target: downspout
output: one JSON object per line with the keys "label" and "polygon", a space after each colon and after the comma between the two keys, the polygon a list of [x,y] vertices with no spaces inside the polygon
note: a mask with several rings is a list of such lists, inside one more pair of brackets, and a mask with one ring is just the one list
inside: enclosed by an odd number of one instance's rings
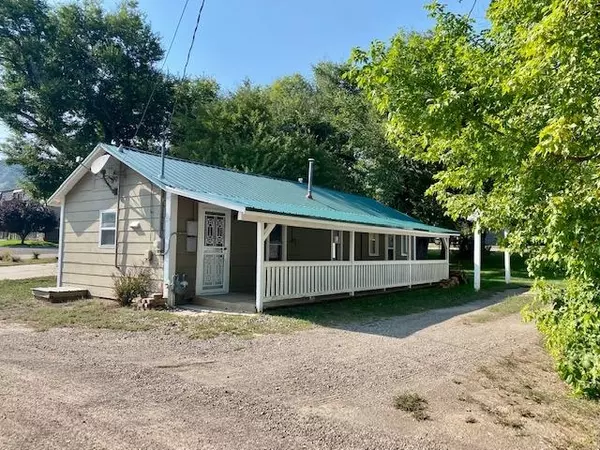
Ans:
{"label": "downspout", "polygon": [[120,207],[120,193],[121,185],[122,167],[123,167],[122,163],[119,163],[119,169],[117,189],[117,202],[115,224],[115,242],[114,263],[114,267],[119,269],[118,260],[119,231]]}
{"label": "downspout", "polygon": [[312,199],[312,189],[313,179],[314,161],[316,161],[312,158],[307,159],[309,163],[308,174],[308,188],[306,198],[311,199]]}

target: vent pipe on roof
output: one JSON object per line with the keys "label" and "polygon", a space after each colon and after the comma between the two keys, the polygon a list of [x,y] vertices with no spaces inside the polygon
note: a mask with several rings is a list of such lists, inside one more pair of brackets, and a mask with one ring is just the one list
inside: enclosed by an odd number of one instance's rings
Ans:
{"label": "vent pipe on roof", "polygon": [[165,161],[165,150],[166,152],[165,145],[165,144],[164,141],[161,147],[161,166],[160,179],[164,179]]}
{"label": "vent pipe on roof", "polygon": [[313,176],[314,164],[315,160],[313,158],[309,158],[308,160],[309,164],[308,171],[308,188],[306,197],[309,199],[312,199],[312,192]]}

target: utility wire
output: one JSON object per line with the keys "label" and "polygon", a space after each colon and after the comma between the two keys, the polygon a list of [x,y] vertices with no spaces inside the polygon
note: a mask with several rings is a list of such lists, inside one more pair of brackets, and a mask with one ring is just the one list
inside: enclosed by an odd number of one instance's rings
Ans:
{"label": "utility wire", "polygon": [[[194,30],[188,51],[183,71],[181,78],[181,81],[184,81],[187,73],[187,69],[190,61],[191,55],[192,50],[194,46],[196,37],[205,3],[206,0],[202,0],[200,6],[197,16]],[[163,134],[163,139],[165,139],[167,134],[171,127],[174,115],[177,105],[177,96],[173,102],[173,106],[169,118],[167,126]],[[164,141],[163,144],[164,147]]]}
{"label": "utility wire", "polygon": [[[166,53],[159,71],[162,71],[164,68],[166,63],[169,56],[184,16],[186,10],[190,0],[185,0],[183,8],[178,21],[172,37]],[[134,135],[132,141],[136,138],[140,130],[144,120],[149,107],[152,101],[157,88],[161,80],[159,76],[154,84],[150,95],[145,105],[142,115],[138,124]]]}
{"label": "utility wire", "polygon": [[470,18],[472,13],[473,13],[475,7],[477,3],[477,0],[474,0],[470,9],[467,15],[468,18]]}

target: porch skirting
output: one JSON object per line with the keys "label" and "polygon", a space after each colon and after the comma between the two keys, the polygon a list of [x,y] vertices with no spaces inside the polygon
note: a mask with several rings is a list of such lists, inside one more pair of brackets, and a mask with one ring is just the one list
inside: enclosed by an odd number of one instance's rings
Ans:
{"label": "porch skirting", "polygon": [[263,284],[261,288],[263,301],[267,308],[269,302],[287,299],[307,298],[340,294],[348,294],[352,295],[356,292],[367,291],[373,291],[385,289],[435,283],[449,277],[449,264],[447,260],[406,260],[402,261],[329,261],[317,262],[313,261],[291,262],[263,262]]}

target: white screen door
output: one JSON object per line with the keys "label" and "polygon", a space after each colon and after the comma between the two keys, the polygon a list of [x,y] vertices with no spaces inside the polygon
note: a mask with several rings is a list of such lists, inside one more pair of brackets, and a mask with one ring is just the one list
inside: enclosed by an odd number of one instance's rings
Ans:
{"label": "white screen door", "polygon": [[200,235],[202,236],[200,243],[201,247],[199,262],[200,264],[199,270],[200,277],[199,290],[203,293],[221,293],[228,292],[228,268],[229,264],[228,257],[229,227],[228,214],[206,210],[203,215],[203,220],[199,221],[199,225],[203,228]]}

